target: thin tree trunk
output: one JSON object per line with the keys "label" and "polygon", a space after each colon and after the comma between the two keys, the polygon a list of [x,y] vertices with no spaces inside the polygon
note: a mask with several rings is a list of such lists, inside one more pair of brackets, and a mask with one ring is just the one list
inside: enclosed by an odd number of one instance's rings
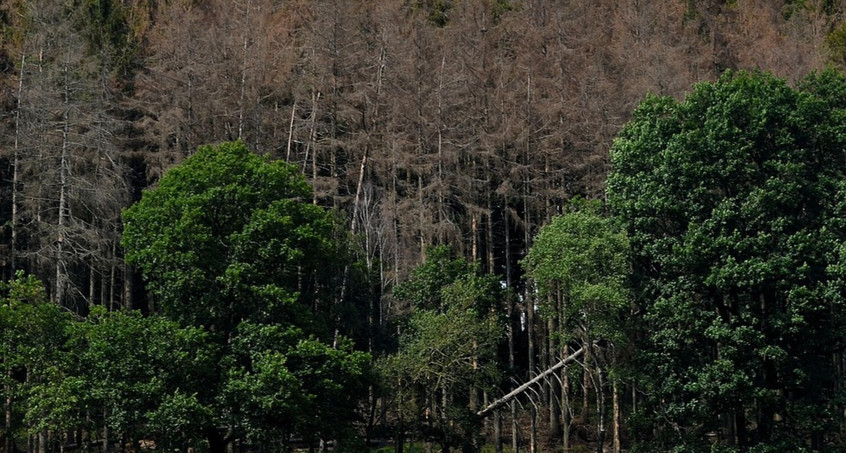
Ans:
{"label": "thin tree trunk", "polygon": [[[555,438],[561,436],[561,426],[559,400],[560,396],[560,386],[555,384],[555,380],[549,380],[548,390],[549,398],[549,403],[548,408],[550,437]],[[558,354],[557,345],[555,339],[555,335],[558,329],[555,316],[551,316],[548,321],[548,332],[549,358],[551,363]]]}
{"label": "thin tree trunk", "polygon": [[108,307],[109,311],[113,311],[115,307],[115,289],[116,267],[117,267],[113,262],[110,267],[109,289],[108,300]]}
{"label": "thin tree trunk", "polygon": [[495,453],[503,453],[502,425],[502,414],[500,410],[495,411],[494,428],[494,435]]}
{"label": "thin tree trunk", "polygon": [[517,416],[516,401],[511,401],[510,407],[512,416],[511,436],[512,450],[513,453],[519,453],[519,440],[518,436],[519,430],[519,426]]}
{"label": "thin tree trunk", "polygon": [[582,423],[586,425],[589,424],[589,396],[591,385],[590,366],[588,365],[592,359],[592,354],[590,344],[585,347],[585,353],[583,371],[583,393],[581,413],[581,417]]}
{"label": "thin tree trunk", "polygon": [[533,405],[530,410],[531,421],[530,432],[530,453],[537,453],[537,409]]}
{"label": "thin tree trunk", "polygon": [[[20,136],[20,114],[23,92],[22,94],[23,87],[25,58],[25,54],[21,56],[21,63],[19,79],[18,94],[16,102],[15,123],[15,131],[13,161],[13,173],[12,188],[11,227],[10,263],[11,273],[10,277],[14,276],[17,268],[18,216],[18,205],[19,201],[18,198],[20,171],[19,172],[20,160],[19,146]],[[11,452],[7,448],[6,453]]]}
{"label": "thin tree trunk", "polygon": [[[437,143],[437,182],[438,204],[436,212],[439,218],[436,220],[441,223],[446,223],[446,218],[445,200],[444,189],[443,164],[444,157],[443,154],[443,130],[445,126],[445,121],[443,117],[442,103],[443,97],[443,75],[445,67],[445,54],[442,58],[441,67],[439,74],[438,86],[437,105],[438,124],[437,125],[438,132]],[[439,225],[437,229],[439,233],[439,242],[445,242],[443,227]]]}
{"label": "thin tree trunk", "polygon": [[102,440],[103,450],[104,453],[110,453],[111,449],[110,440],[110,431],[108,425],[108,412],[106,408],[103,408],[103,417],[104,421],[103,428],[103,436]]}
{"label": "thin tree trunk", "polygon": [[[4,401],[4,453],[13,453],[13,437],[11,433],[13,409],[13,402],[12,398],[11,385],[7,383],[4,387],[5,396]],[[11,370],[9,370],[6,377],[11,383],[12,375]]]}
{"label": "thin tree trunk", "polygon": [[293,106],[292,106],[287,143],[286,156],[286,163],[290,163],[292,149],[292,145],[294,128],[293,129],[297,103],[295,99]]}
{"label": "thin tree trunk", "polygon": [[[311,119],[311,126],[310,143],[312,147],[312,166],[311,170],[312,176],[312,183],[315,184],[317,180],[318,176],[317,151],[317,137],[316,124],[317,104],[320,94],[316,92],[313,96],[313,109]],[[318,194],[316,190],[313,193],[313,204],[318,205]]]}
{"label": "thin tree trunk", "polygon": [[89,309],[95,305],[96,298],[95,297],[96,282],[95,273],[96,275],[95,269],[94,258],[92,257],[89,263],[89,282],[88,301]]}
{"label": "thin tree trunk", "polygon": [[238,112],[238,130],[237,139],[241,141],[243,137],[244,121],[244,117],[246,86],[246,80],[248,56],[248,50],[249,36],[251,31],[248,25],[250,23],[249,18],[249,13],[251,4],[248,0],[244,14],[244,24],[243,49],[241,73]]}
{"label": "thin tree trunk", "polygon": [[603,453],[606,434],[606,429],[605,418],[606,414],[605,407],[605,386],[603,380],[603,371],[597,364],[595,372],[597,381],[595,387],[596,406],[597,414],[597,453]]}
{"label": "thin tree trunk", "polygon": [[525,291],[525,298],[524,296],[526,315],[527,343],[528,366],[529,376],[534,376],[536,369],[535,348],[536,334],[534,302],[530,293],[528,287]]}
{"label": "thin tree trunk", "polygon": [[[562,441],[563,451],[568,452],[570,448],[571,419],[570,402],[570,390],[569,367],[565,366],[561,372],[561,390],[562,398],[561,407]],[[569,347],[565,346],[565,354],[569,353]]]}
{"label": "thin tree trunk", "polygon": [[368,147],[365,145],[363,155],[361,160],[355,195],[353,205],[353,211],[351,221],[351,232],[354,236],[357,232],[358,222],[358,218],[360,214],[361,192],[362,194],[363,183],[368,156]]}
{"label": "thin tree trunk", "polygon": [[580,348],[554,365],[530,380],[526,382],[508,394],[490,404],[482,410],[476,413],[479,417],[486,417],[490,412],[498,408],[512,400],[513,398],[527,390],[528,388],[542,380],[548,378],[549,375],[557,371],[578,358],[585,352],[586,348]]}
{"label": "thin tree trunk", "polygon": [[478,221],[476,213],[471,213],[471,261],[475,263],[478,259]]}
{"label": "thin tree trunk", "polygon": [[613,453],[621,453],[621,441],[620,437],[622,420],[620,402],[620,397],[619,380],[615,378],[613,381],[613,397],[612,395],[613,401],[612,432],[613,438]]}
{"label": "thin tree trunk", "polygon": [[53,300],[59,305],[63,305],[64,297],[66,274],[66,262],[64,261],[65,219],[67,217],[68,205],[68,185],[69,173],[68,168],[70,164],[69,147],[69,124],[70,118],[69,79],[67,63],[63,68],[64,74],[64,105],[60,167],[60,176],[59,199],[57,227],[58,231],[57,238],[55,295]]}
{"label": "thin tree trunk", "polygon": [[134,307],[134,303],[132,295],[132,268],[126,263],[124,263],[123,268],[123,305],[126,310],[132,310]]}

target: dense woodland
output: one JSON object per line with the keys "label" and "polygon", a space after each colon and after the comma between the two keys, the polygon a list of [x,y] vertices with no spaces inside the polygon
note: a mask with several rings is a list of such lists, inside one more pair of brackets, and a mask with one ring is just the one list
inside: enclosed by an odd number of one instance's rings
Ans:
{"label": "dense woodland", "polygon": [[[367,440],[391,441],[398,452],[416,443],[433,449],[563,451],[843,451],[844,415],[843,207],[846,88],[835,70],[846,65],[846,3],[833,0],[520,1],[516,0],[4,0],[0,5],[0,256],[3,394],[2,452],[80,449],[194,448],[204,450],[317,448],[364,449]],[[572,360],[484,416],[475,413],[572,354]]]}

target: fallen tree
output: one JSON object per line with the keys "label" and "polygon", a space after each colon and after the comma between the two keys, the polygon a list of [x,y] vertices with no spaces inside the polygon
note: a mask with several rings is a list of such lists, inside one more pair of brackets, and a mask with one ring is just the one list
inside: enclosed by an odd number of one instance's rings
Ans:
{"label": "fallen tree", "polygon": [[566,357],[545,371],[518,387],[501,398],[493,402],[483,409],[477,412],[477,416],[485,417],[491,413],[528,389],[534,384],[542,380],[574,360],[584,353],[584,348],[580,348],[570,355]]}

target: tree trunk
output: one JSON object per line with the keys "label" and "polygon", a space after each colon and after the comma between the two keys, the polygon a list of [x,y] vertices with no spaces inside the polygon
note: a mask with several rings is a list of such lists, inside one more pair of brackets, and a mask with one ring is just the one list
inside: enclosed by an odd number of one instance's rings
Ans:
{"label": "tree trunk", "polygon": [[[20,170],[19,172],[20,162],[19,146],[20,138],[20,114],[23,91],[23,87],[25,60],[25,54],[21,56],[21,63],[19,79],[18,94],[16,102],[14,150],[13,159],[12,200],[10,227],[11,227],[10,262],[11,278],[13,277],[17,268],[17,262],[18,222],[19,186]],[[9,448],[5,452],[10,453]]]}
{"label": "tree trunk", "polygon": [[490,404],[482,410],[476,413],[479,417],[485,417],[494,410],[509,402],[515,397],[519,395],[535,384],[545,379],[551,374],[557,371],[578,358],[585,352],[585,348],[580,348],[554,365],[537,376],[526,382],[508,394]]}
{"label": "tree trunk", "polygon": [[89,281],[88,302],[89,310],[95,305],[96,297],[95,299],[96,289],[96,279],[95,264],[93,256],[89,261]]}
{"label": "tree trunk", "polygon": [[613,453],[621,453],[621,441],[620,437],[622,420],[620,402],[619,380],[615,378],[613,382],[612,396],[613,402],[612,428],[613,442]]}
{"label": "tree trunk", "polygon": [[588,346],[584,348],[585,352],[583,371],[583,394],[581,414],[582,423],[586,425],[589,424],[589,391],[591,387],[590,365],[589,364],[592,359],[591,347]]}
{"label": "tree trunk", "polygon": [[517,416],[516,401],[512,401],[510,405],[511,413],[512,424],[511,429],[511,434],[512,452],[519,453],[519,440],[518,436],[519,430],[519,426]]}
{"label": "tree trunk", "polygon": [[68,210],[68,184],[70,159],[69,150],[70,92],[68,68],[66,63],[64,67],[64,106],[60,163],[60,176],[59,199],[57,227],[57,237],[56,262],[55,266],[56,272],[55,291],[54,300],[56,304],[63,306],[66,275],[66,263],[64,259],[65,221]]}
{"label": "tree trunk", "polygon": [[103,452],[108,453],[111,451],[110,440],[110,434],[108,424],[107,422],[108,418],[108,411],[104,407],[103,412],[103,417],[104,421],[103,428],[103,436],[102,440],[103,444]]}
{"label": "tree trunk", "polygon": [[[4,444],[4,453],[13,453],[13,437],[11,434],[13,401],[11,394],[11,388],[10,384],[6,384],[4,390],[5,394],[4,403],[4,430],[3,434]],[[7,372],[7,377],[11,382],[12,374],[11,370]]]}
{"label": "tree trunk", "polygon": [[495,453],[503,453],[502,428],[502,413],[498,409],[495,413],[494,426],[494,435]]}
{"label": "tree trunk", "polygon": [[[555,379],[551,379],[548,386],[549,398],[548,410],[549,416],[549,434],[551,438],[557,438],[561,436],[561,425],[559,400],[560,396],[560,385],[556,385]],[[557,344],[555,340],[555,335],[558,329],[555,316],[551,316],[548,321],[549,353],[550,363],[554,362],[554,358],[558,355]]]}
{"label": "tree trunk", "polygon": [[605,407],[605,386],[603,380],[603,371],[597,364],[595,373],[597,381],[595,387],[596,406],[597,416],[597,453],[603,453],[606,434],[606,429],[605,418],[606,414]]}
{"label": "tree trunk", "polygon": [[531,421],[530,442],[530,453],[537,453],[537,411],[534,405],[530,410]]}
{"label": "tree trunk", "polygon": [[126,310],[132,310],[134,307],[134,303],[132,295],[132,285],[133,275],[132,268],[126,263],[124,263],[123,268],[123,305]]}
{"label": "tree trunk", "polygon": [[[569,367],[565,366],[561,372],[561,396],[562,394],[561,411],[562,437],[562,446],[564,452],[568,452],[570,448],[570,439],[571,425],[572,421],[570,415],[570,392]],[[569,347],[565,346],[565,354],[569,353]]]}

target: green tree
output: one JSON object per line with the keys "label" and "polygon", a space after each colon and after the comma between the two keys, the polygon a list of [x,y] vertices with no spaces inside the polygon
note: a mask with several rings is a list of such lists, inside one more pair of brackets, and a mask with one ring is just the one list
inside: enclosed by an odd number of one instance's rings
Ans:
{"label": "green tree", "polygon": [[846,81],[833,71],[810,76],[795,89],[766,73],[727,73],[716,82],[697,85],[683,101],[651,96],[643,101],[616,140],[611,151],[613,170],[608,179],[609,203],[627,228],[633,249],[643,337],[638,364],[644,397],[642,425],[632,424],[643,448],[666,449],[673,445],[685,451],[710,450],[705,434],[717,432],[728,446],[743,451],[820,450],[842,421],[841,383],[833,360],[840,360],[844,329],[844,308],[841,245],[846,233],[842,220],[842,189],[846,172]]}
{"label": "green tree", "polygon": [[197,397],[201,403],[210,405],[212,415],[203,429],[212,451],[221,451],[235,439],[284,444],[289,435],[317,436],[341,435],[338,424],[352,420],[357,400],[367,393],[369,355],[357,353],[337,332],[335,321],[343,286],[344,252],[336,239],[333,218],[321,208],[308,202],[312,191],[294,166],[252,154],[241,142],[201,147],[198,152],[163,176],[157,188],[145,192],[141,200],[124,212],[124,244],[128,261],[141,268],[150,292],[165,315],[185,325],[205,328],[218,350],[213,374]]}
{"label": "green tree", "polygon": [[629,243],[625,234],[615,227],[613,220],[602,215],[599,203],[582,201],[572,204],[570,212],[552,219],[550,223],[542,228],[527,256],[521,263],[526,271],[526,275],[537,287],[541,300],[553,301],[547,311],[559,315],[561,319],[561,330],[568,336],[574,335],[585,341],[603,339],[610,340],[619,334],[620,310],[628,306],[626,280],[630,272]]}
{"label": "green tree", "polygon": [[248,441],[270,445],[287,442],[287,437],[278,433],[299,433],[310,443],[320,439],[330,439],[352,441],[354,424],[357,420],[356,411],[360,397],[366,394],[372,384],[369,355],[353,349],[351,342],[345,340],[333,346],[306,336],[299,328],[276,325],[262,325],[245,322],[238,327],[225,368],[227,373],[219,399],[227,407],[235,409],[229,411],[229,423],[243,431]]}
{"label": "green tree", "polygon": [[77,425],[81,416],[76,403],[80,397],[80,380],[71,372],[74,361],[67,347],[71,319],[68,313],[58,306],[48,302],[44,285],[32,275],[25,276],[20,270],[14,279],[0,284],[0,379],[6,419],[3,435],[6,449],[14,446],[13,439],[18,435],[37,435],[41,446],[46,445],[48,430],[60,431]]}
{"label": "green tree", "polygon": [[462,259],[452,259],[448,247],[434,247],[427,250],[427,260],[413,271],[411,278],[394,288],[394,297],[412,305],[413,311],[409,316],[400,340],[399,351],[381,362],[386,382],[391,388],[398,415],[397,438],[401,439],[408,429],[425,440],[440,443],[443,452],[460,445],[465,451],[475,449],[481,427],[474,414],[479,388],[491,389],[498,382],[499,374],[496,358],[497,348],[505,333],[496,307],[505,294],[496,276],[480,274],[474,266]]}
{"label": "green tree", "polygon": [[338,274],[339,249],[332,238],[333,220],[322,208],[305,202],[312,192],[295,167],[255,155],[240,143],[224,143],[216,146],[204,146],[182,164],[170,170],[153,190],[146,191],[140,201],[125,211],[123,243],[128,261],[141,269],[149,291],[165,314],[187,325],[201,325],[214,332],[231,333],[241,321],[290,323],[301,326],[315,322],[313,314],[332,305],[334,298],[328,278]]}
{"label": "green tree", "polygon": [[[600,203],[581,200],[571,203],[569,212],[555,218],[539,232],[527,256],[521,263],[526,271],[526,277],[537,286],[542,316],[552,320],[557,330],[550,333],[559,344],[557,354],[567,356],[569,346],[574,343],[584,348],[587,353],[583,369],[584,379],[582,420],[588,417],[589,384],[593,377],[597,398],[597,424],[601,444],[604,439],[606,416],[604,409],[607,391],[602,383],[610,368],[618,366],[615,353],[603,353],[596,343],[611,344],[610,351],[622,350],[626,339],[623,314],[630,302],[626,285],[631,269],[628,238],[615,224],[613,220],[603,215]],[[568,392],[569,378],[565,370],[561,379],[562,415],[564,449],[569,447],[570,424],[573,418]],[[619,439],[619,412],[614,410],[614,440]],[[615,372],[611,391],[616,403],[619,373]],[[553,403],[552,413],[553,427],[557,431],[557,414]],[[599,359],[604,356],[610,356],[610,363]]]}
{"label": "green tree", "polygon": [[81,383],[79,391],[75,396],[86,409],[102,417],[102,427],[106,443],[121,435],[133,442],[146,437],[156,439],[166,446],[199,446],[198,428],[207,425],[211,419],[208,401],[199,401],[197,397],[212,374],[215,349],[206,332],[197,327],[183,327],[158,315],[142,316],[139,311],[107,312],[101,307],[96,307],[85,320],[75,323],[72,347],[80,363],[87,364],[76,371],[76,377]]}

